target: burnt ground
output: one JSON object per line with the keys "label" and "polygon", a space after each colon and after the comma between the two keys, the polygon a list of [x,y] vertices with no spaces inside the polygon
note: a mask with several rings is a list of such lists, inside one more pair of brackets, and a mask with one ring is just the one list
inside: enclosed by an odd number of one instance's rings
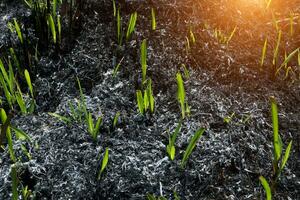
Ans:
{"label": "burnt ground", "polygon": [[[272,24],[272,18],[268,12],[264,12],[253,3],[226,0],[220,1],[182,1],[162,0],[154,2],[134,1],[127,4],[121,11],[125,27],[131,12],[137,10],[139,15],[135,34],[132,39],[119,49],[116,43],[116,25],[112,13],[112,6],[109,0],[93,1],[86,1],[82,19],[82,25],[71,48],[54,57],[52,52],[42,54],[35,68],[34,88],[36,92],[37,109],[34,113],[26,116],[16,115],[11,123],[27,133],[32,138],[32,143],[26,143],[31,155],[32,159],[25,158],[20,147],[22,141],[15,141],[14,147],[19,160],[19,181],[24,185],[28,185],[33,192],[36,199],[145,199],[147,193],[164,196],[168,199],[174,199],[174,191],[182,199],[265,199],[264,192],[258,180],[259,174],[270,180],[272,172],[272,127],[269,97],[274,96],[279,104],[279,115],[280,133],[285,147],[292,138],[293,144],[291,155],[278,184],[274,199],[300,199],[300,109],[299,104],[300,98],[299,65],[293,68],[294,72],[285,79],[284,72],[275,77],[271,66],[273,53],[277,35]],[[103,116],[104,120],[96,143],[88,135],[86,125],[82,123],[65,124],[47,114],[52,111],[65,116],[71,115],[68,102],[78,102],[80,98],[76,82],[76,76],[80,79],[86,96],[88,109],[96,116]],[[138,114],[135,93],[141,82],[141,71],[139,61],[139,45],[145,37],[148,43],[148,76],[152,78],[156,105],[154,114],[143,116]],[[184,79],[188,102],[191,107],[191,115],[183,121],[182,128],[176,142],[176,156],[173,162],[167,157],[168,129],[174,132],[181,115],[176,96],[177,89],[175,75],[178,70],[183,72],[182,63],[189,67],[190,77]],[[6,31],[5,24],[14,17],[21,16],[25,18],[31,14],[22,6],[14,2],[3,2],[0,8],[1,51],[9,46],[14,38]],[[11,199],[10,159],[7,147],[0,157],[0,199]],[[300,19],[296,19],[294,36],[289,37],[289,21],[284,20],[279,24],[283,31],[280,60],[283,61],[284,50],[290,52],[300,46]],[[180,169],[180,163],[190,138],[199,127],[205,127],[206,131],[195,148],[184,170]],[[291,10],[299,17],[300,5],[297,0],[290,0],[283,6],[273,6],[278,19],[284,19],[289,16]],[[228,45],[220,44],[213,35],[214,28],[219,28],[229,33],[236,25],[238,30]],[[100,181],[96,179],[101,162],[101,157],[107,146],[110,152],[108,166]],[[264,67],[260,69],[259,65],[262,45],[267,35],[272,49],[268,51]],[[191,27],[197,40],[188,53],[186,50],[186,38]],[[157,10],[157,31],[151,31],[151,6]],[[118,76],[112,77],[115,61],[119,61],[124,56]],[[117,128],[112,127],[113,118],[117,112],[121,113]],[[223,119],[235,112],[232,122],[226,124]]]}

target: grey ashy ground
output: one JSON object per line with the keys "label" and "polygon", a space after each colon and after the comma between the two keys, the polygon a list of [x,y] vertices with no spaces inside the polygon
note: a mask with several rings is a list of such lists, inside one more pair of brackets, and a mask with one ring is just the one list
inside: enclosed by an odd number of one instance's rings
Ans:
{"label": "grey ashy ground", "polygon": [[[15,117],[13,124],[26,132],[31,138],[34,144],[28,144],[32,158],[29,162],[20,149],[20,142],[15,142],[15,149],[24,162],[20,166],[21,180],[35,191],[37,199],[144,199],[147,193],[161,194],[172,200],[174,191],[183,199],[263,199],[263,190],[258,181],[259,174],[269,178],[272,170],[271,164],[272,152],[272,131],[268,97],[274,95],[280,104],[280,127],[285,145],[293,137],[294,143],[290,159],[278,186],[277,199],[300,199],[299,156],[299,114],[298,101],[293,105],[285,105],[290,95],[297,94],[298,88],[293,87],[289,92],[274,85],[268,80],[257,83],[249,83],[234,82],[227,84],[217,81],[214,73],[202,65],[190,66],[199,70],[190,70],[190,78],[185,81],[188,100],[191,110],[191,116],[184,121],[182,129],[176,142],[176,158],[172,163],[168,158],[166,152],[168,137],[167,130],[174,131],[180,118],[180,111],[176,98],[176,85],[175,76],[179,66],[186,61],[186,57],[175,51],[183,47],[182,42],[161,26],[159,37],[155,36],[148,40],[149,58],[148,62],[149,76],[153,78],[156,104],[155,115],[144,117],[138,114],[135,98],[135,91],[141,72],[137,55],[140,39],[144,36],[142,31],[137,32],[138,37],[127,45],[128,52],[124,51],[125,58],[117,78],[112,78],[114,47],[114,37],[110,34],[114,29],[113,22],[100,19],[99,13],[95,12],[87,19],[72,51],[57,61],[47,57],[42,57],[39,67],[41,73],[34,84],[37,91],[38,112],[33,115]],[[97,142],[92,141],[85,125],[77,123],[67,125],[50,116],[48,110],[63,115],[70,114],[68,102],[76,102],[79,98],[78,90],[76,86],[76,76],[79,77],[85,90],[89,110],[96,116],[104,116],[104,121]],[[10,163],[7,149],[0,157],[0,199],[10,199],[11,192]],[[180,162],[189,140],[199,127],[205,127],[206,131],[200,140],[191,157],[185,170],[179,168]],[[96,177],[105,147],[109,148],[110,156],[107,170],[98,182]],[[117,111],[122,113],[116,128],[112,128],[112,120]],[[234,113],[236,114],[230,124],[224,123],[223,118]],[[251,84],[255,89],[249,90]],[[141,21],[147,19],[141,17]]]}

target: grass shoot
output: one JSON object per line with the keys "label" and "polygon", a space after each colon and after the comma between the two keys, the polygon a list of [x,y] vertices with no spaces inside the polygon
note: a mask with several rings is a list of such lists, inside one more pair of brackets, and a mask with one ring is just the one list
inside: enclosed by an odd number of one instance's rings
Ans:
{"label": "grass shoot", "polygon": [[205,129],[204,128],[200,128],[200,129],[196,131],[196,132],[190,141],[188,146],[186,150],[185,151],[183,158],[181,162],[181,167],[182,169],[185,168],[187,162],[193,150],[196,146],[197,142],[205,131]]}
{"label": "grass shoot", "polygon": [[292,145],[292,141],[290,141],[287,147],[284,156],[282,153],[283,145],[282,140],[279,134],[278,112],[277,104],[274,98],[275,97],[271,97],[271,111],[272,115],[273,135],[273,145],[274,153],[273,162],[274,178],[272,184],[272,190],[274,191],[278,180],[280,175],[283,170],[290,155],[290,153]]}
{"label": "grass shoot", "polygon": [[102,161],[101,167],[98,174],[97,179],[100,180],[101,178],[102,173],[103,173],[107,166],[109,158],[109,149],[107,148],[106,147],[105,151]]}
{"label": "grass shoot", "polygon": [[169,135],[169,144],[168,144],[166,149],[170,159],[173,160],[174,160],[176,151],[175,144],[176,139],[180,131],[181,127],[181,122],[179,122],[173,134],[171,135]]}
{"label": "grass shoot", "polygon": [[142,70],[142,83],[144,84],[146,80],[147,66],[147,42],[145,38],[142,42],[140,49],[140,59]]}
{"label": "grass shoot", "polygon": [[156,14],[154,8],[151,8],[151,25],[152,31],[155,31],[157,26],[156,19]]}

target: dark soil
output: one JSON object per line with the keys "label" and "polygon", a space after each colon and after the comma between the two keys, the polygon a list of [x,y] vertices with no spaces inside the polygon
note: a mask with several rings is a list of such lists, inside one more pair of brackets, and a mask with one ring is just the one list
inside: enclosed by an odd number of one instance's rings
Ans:
{"label": "dark soil", "polygon": [[[16,154],[20,159],[18,172],[20,183],[29,187],[37,199],[145,199],[147,193],[162,195],[168,199],[174,199],[174,191],[182,199],[265,199],[265,194],[258,178],[261,174],[270,181],[272,175],[273,139],[269,97],[274,96],[278,103],[280,132],[285,148],[290,140],[294,140],[290,157],[279,181],[274,199],[300,199],[300,95],[299,66],[295,65],[293,72],[286,79],[284,72],[274,76],[272,65],[273,52],[277,36],[270,13],[266,13],[253,2],[227,0],[215,1],[170,0],[148,1],[128,1],[126,6],[122,6],[123,26],[126,27],[130,14],[135,10],[139,13],[136,30],[131,40],[120,48],[116,42],[116,23],[112,13],[112,3],[108,0],[87,0],[84,6],[81,18],[80,30],[74,37],[71,47],[57,55],[52,51],[43,54],[34,68],[34,88],[36,92],[37,110],[28,116],[15,115],[12,123],[30,136],[33,143],[15,141],[14,146]],[[80,98],[76,78],[80,79],[87,101],[88,110],[95,116],[103,116],[103,124],[96,142],[92,140],[84,123],[65,124],[47,113],[51,112],[70,117],[69,102],[78,102]],[[141,69],[139,60],[140,42],[146,38],[148,45],[148,76],[152,78],[155,98],[155,114],[142,116],[138,111],[135,94],[141,82]],[[283,31],[280,61],[284,60],[284,51],[290,52],[300,46],[300,3],[296,0],[288,0],[281,6],[273,4],[277,19],[287,19],[292,11],[297,17],[294,23],[294,35],[289,38],[289,21],[284,20],[279,24]],[[182,114],[177,100],[176,71],[183,71],[182,63],[188,67],[191,76],[184,81],[191,113],[183,122],[182,128],[176,142],[176,156],[173,162],[167,157],[168,131],[174,132]],[[0,49],[2,53],[18,40],[6,28],[6,23],[16,16],[27,21],[30,13],[23,5],[14,1],[4,1],[0,6]],[[12,199],[10,169],[11,163],[7,147],[0,157],[0,199]],[[205,127],[206,131],[197,144],[184,170],[180,168],[180,162],[190,139],[199,127]],[[213,35],[214,28],[219,28],[230,34],[236,25],[238,30],[228,45],[220,44]],[[109,160],[107,168],[98,182],[97,175],[101,165],[101,158],[107,146],[109,150]],[[267,35],[271,46],[268,52],[264,68],[260,69],[261,48]],[[190,51],[186,52],[186,38],[189,34],[190,26],[196,36],[196,43],[192,45]],[[151,31],[151,7],[156,8],[158,26],[156,31]],[[26,144],[32,157],[29,161],[22,152],[20,144]],[[114,65],[124,57],[118,75],[113,79]],[[117,112],[121,113],[117,127],[113,128],[112,121]],[[224,123],[224,117],[236,113],[230,123]]]}

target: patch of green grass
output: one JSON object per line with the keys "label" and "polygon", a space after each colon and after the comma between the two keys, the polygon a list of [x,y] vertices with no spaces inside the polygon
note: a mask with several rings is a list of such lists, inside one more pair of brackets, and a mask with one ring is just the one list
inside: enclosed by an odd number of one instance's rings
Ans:
{"label": "patch of green grass", "polygon": [[30,94],[31,98],[30,103],[28,108],[27,104],[23,97],[20,87],[15,74],[11,63],[9,59],[8,64],[8,69],[7,71],[3,63],[0,58],[0,87],[3,91],[5,99],[9,106],[11,110],[15,110],[15,104],[17,104],[18,105],[20,109],[22,114],[26,114],[31,113],[34,111],[34,107],[35,105],[33,88],[30,77],[29,72],[25,69],[24,74]]}

